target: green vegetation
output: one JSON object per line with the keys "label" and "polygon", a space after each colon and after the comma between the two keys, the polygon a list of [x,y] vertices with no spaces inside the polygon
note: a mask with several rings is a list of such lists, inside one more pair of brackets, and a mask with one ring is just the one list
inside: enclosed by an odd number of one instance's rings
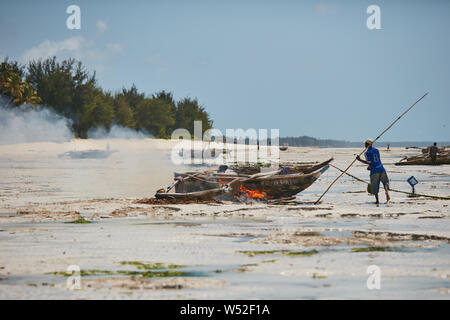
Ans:
{"label": "green vegetation", "polygon": [[[290,256],[311,256],[317,254],[318,252],[317,250],[305,251],[298,251],[278,250],[268,250],[264,251],[236,251],[237,253],[241,253],[246,255],[250,257],[253,257],[257,255],[276,254],[280,254]],[[265,260],[271,262],[277,261],[275,260]]]}
{"label": "green vegetation", "polygon": [[271,254],[275,254],[280,253],[282,252],[278,250],[271,250],[269,251],[236,251],[237,253],[241,253],[246,255],[250,257],[253,257],[257,255]]}
{"label": "green vegetation", "polygon": [[37,105],[53,109],[57,113],[65,117],[71,121],[71,128],[75,137],[87,138],[91,129],[100,128],[108,130],[114,125],[118,125],[136,130],[142,130],[158,138],[169,138],[173,130],[177,128],[185,128],[193,135],[194,120],[202,120],[203,132],[211,128],[213,123],[205,109],[199,104],[198,99],[184,98],[176,103],[171,92],[162,91],[149,96],[138,91],[134,84],[128,89],[124,88],[120,91],[113,93],[104,90],[98,85],[95,72],[89,73],[80,61],[73,59],[58,61],[55,57],[42,60],[31,61],[26,65],[22,65],[16,61],[10,61],[6,58],[0,65],[0,94],[8,98],[8,105],[12,107],[24,104]]}
{"label": "green vegetation", "polygon": [[92,222],[83,218],[81,218],[70,222],[66,222],[69,223],[83,224],[87,224],[92,223]]}
{"label": "green vegetation", "polygon": [[[80,276],[87,276],[110,275],[114,275],[116,274],[121,275],[138,276],[146,278],[155,277],[171,277],[187,275],[187,272],[173,271],[134,271],[120,270],[115,272],[108,270],[97,270],[80,270]],[[50,274],[67,277],[74,275],[72,273],[62,272],[54,272]]]}
{"label": "green vegetation", "polygon": [[244,264],[239,267],[240,268],[233,270],[236,272],[244,272],[248,271],[248,267],[252,267],[257,266],[259,265],[255,263],[250,263],[252,264]]}
{"label": "green vegetation", "polygon": [[5,96],[9,98],[9,102],[16,106],[26,103],[34,105],[40,103],[41,99],[36,91],[29,82],[23,80],[24,74],[24,67],[17,62],[8,62],[8,59],[5,59],[0,66],[0,93]]}
{"label": "green vegetation", "polygon": [[[185,276],[190,274],[187,272],[176,271],[168,270],[163,269],[173,269],[182,268],[186,267],[182,265],[170,264],[166,265],[163,263],[158,262],[154,263],[145,263],[138,261],[121,261],[119,265],[128,265],[136,267],[139,270],[145,270],[143,271],[125,270],[121,270],[117,271],[117,274],[130,276],[135,277],[149,278],[158,277],[158,278],[163,277],[170,277]],[[156,270],[158,271],[151,271]]]}
{"label": "green vegetation", "polygon": [[167,265],[167,266],[162,263],[145,263],[137,261],[121,261],[120,264],[123,265],[131,265],[136,267],[137,269],[142,270],[166,269],[172,269],[183,268],[186,266],[181,265],[171,264]]}
{"label": "green vegetation", "polygon": [[393,251],[391,248],[387,247],[356,247],[351,249],[352,252],[382,252]]}
{"label": "green vegetation", "polygon": [[[80,276],[86,276],[105,275],[111,275],[115,274],[111,271],[107,270],[101,270],[94,269],[90,270],[80,270]],[[74,273],[62,272],[54,272],[50,274],[59,276],[70,277],[70,276],[74,275]]]}
{"label": "green vegetation", "polygon": [[[87,276],[110,275],[124,275],[134,277],[150,278],[157,277],[171,277],[186,276],[191,274],[187,272],[168,270],[163,269],[171,269],[182,268],[186,266],[172,264],[166,265],[162,263],[144,263],[137,261],[121,261],[119,264],[123,266],[126,265],[130,265],[135,267],[139,270],[121,270],[115,271],[91,269],[93,270],[81,270],[80,273],[81,276]],[[73,275],[72,273],[64,272],[52,272],[53,275],[68,277]]]}
{"label": "green vegetation", "polygon": [[311,256],[319,253],[318,252],[317,250],[310,250],[312,251],[308,251],[292,252],[288,252],[287,255],[290,256]]}
{"label": "green vegetation", "polygon": [[188,272],[174,271],[132,271],[120,270],[116,272],[118,273],[117,274],[123,275],[127,275],[135,277],[137,276],[145,278],[160,277],[171,277],[186,276],[190,274]]}
{"label": "green vegetation", "polygon": [[274,263],[278,260],[276,259],[272,259],[268,260],[263,260],[262,263]]}

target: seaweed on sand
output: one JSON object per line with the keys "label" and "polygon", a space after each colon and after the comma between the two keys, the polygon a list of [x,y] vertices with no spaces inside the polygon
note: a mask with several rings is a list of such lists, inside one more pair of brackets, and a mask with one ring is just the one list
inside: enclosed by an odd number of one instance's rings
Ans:
{"label": "seaweed on sand", "polygon": [[129,265],[136,266],[137,269],[144,270],[165,269],[175,269],[187,267],[183,265],[171,264],[170,264],[166,266],[165,264],[157,262],[155,263],[145,263],[138,261],[121,261],[120,264],[123,265]]}
{"label": "seaweed on sand", "polygon": [[311,256],[319,253],[318,251],[314,249],[315,250],[305,251],[298,251],[278,250],[264,250],[256,251],[258,250],[252,251],[236,251],[237,253],[241,253],[246,255],[250,257],[253,257],[257,255],[276,254],[280,254],[290,256]]}
{"label": "seaweed on sand", "polygon": [[134,277],[138,276],[144,278],[148,278],[159,277],[157,278],[164,277],[171,277],[186,276],[190,274],[188,272],[176,271],[169,271],[171,270],[165,271],[132,271],[120,270],[116,272],[118,273],[116,274],[124,275],[128,275]]}
{"label": "seaweed on sand", "polygon": [[92,223],[92,222],[83,218],[81,218],[76,220],[68,222],[66,223],[82,224],[87,224]]}
{"label": "seaweed on sand", "polygon": [[392,248],[386,247],[355,247],[350,250],[353,252],[384,252],[393,251]]}
{"label": "seaweed on sand", "polygon": [[[159,277],[157,278],[166,277],[174,277],[191,275],[190,272],[171,270],[174,269],[183,268],[186,266],[174,264],[169,264],[167,265],[159,262],[153,263],[145,263],[138,261],[121,261],[119,264],[123,266],[130,265],[135,267],[139,270],[120,270],[116,271],[106,270],[99,270],[95,269],[89,270],[80,270],[79,275],[82,276],[115,275],[124,275],[134,277],[150,278]],[[73,275],[72,273],[64,272],[54,272],[50,274],[59,276],[63,276],[68,277]]]}
{"label": "seaweed on sand", "polygon": [[318,251],[314,249],[315,250],[306,251],[292,252],[292,251],[287,253],[286,255],[291,256],[311,256],[319,253],[318,252]]}
{"label": "seaweed on sand", "polygon": [[[113,275],[114,273],[113,271],[107,270],[100,270],[94,269],[90,270],[80,270],[79,276],[85,276],[104,275]],[[53,272],[49,274],[51,274],[59,276],[62,276],[69,277],[74,275],[74,273],[64,272]]]}

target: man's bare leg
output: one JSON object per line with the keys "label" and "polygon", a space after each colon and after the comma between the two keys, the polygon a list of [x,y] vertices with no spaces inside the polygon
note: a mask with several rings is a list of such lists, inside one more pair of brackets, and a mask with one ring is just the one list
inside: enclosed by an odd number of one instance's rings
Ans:
{"label": "man's bare leg", "polygon": [[388,185],[384,185],[385,192],[386,198],[386,200],[387,204],[390,200],[390,196],[388,190],[389,190],[389,186]]}
{"label": "man's bare leg", "polygon": [[379,202],[379,199],[378,194],[379,193],[375,194],[376,201],[375,205],[376,203],[378,206]]}

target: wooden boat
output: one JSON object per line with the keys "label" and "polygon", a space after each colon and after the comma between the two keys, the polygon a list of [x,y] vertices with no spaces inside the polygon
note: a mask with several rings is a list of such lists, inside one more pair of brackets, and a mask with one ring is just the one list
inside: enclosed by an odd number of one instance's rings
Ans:
{"label": "wooden boat", "polygon": [[433,164],[431,158],[429,157],[425,157],[412,159],[408,158],[400,160],[399,162],[398,162],[394,164],[398,166],[411,165],[439,165],[450,164],[450,157],[442,157],[438,155],[436,159],[436,164]]}
{"label": "wooden boat", "polygon": [[288,150],[288,146],[281,146],[279,147],[280,151],[284,151]]}
{"label": "wooden boat", "polygon": [[267,175],[261,174],[259,176],[243,177],[227,177],[232,180],[225,184],[218,183],[219,187],[198,191],[183,192],[178,189],[176,193],[163,192],[159,192],[154,195],[158,199],[171,198],[189,200],[207,200],[225,195],[232,196],[237,196],[244,193],[250,198],[269,199],[292,196],[304,190],[313,184],[329,167],[328,164],[316,172],[307,174],[300,173],[283,175],[277,174],[271,174]]}
{"label": "wooden boat", "polygon": [[[280,163],[278,167],[288,167],[289,173],[310,173],[315,171],[323,167],[333,161],[333,158],[331,158],[321,163],[313,165],[309,164],[305,165],[301,165],[294,163]],[[239,175],[249,175],[253,174],[260,173],[262,165],[258,164],[248,164],[246,165],[238,165],[230,166],[230,169],[234,171]]]}
{"label": "wooden boat", "polygon": [[208,200],[221,195],[225,193],[225,189],[221,188],[214,188],[216,189],[205,190],[193,192],[181,193],[172,193],[158,192],[155,194],[155,198],[160,199],[170,199],[170,198],[178,200]]}
{"label": "wooden boat", "polygon": [[438,153],[436,158],[436,162],[437,163],[433,164],[430,156],[428,153],[424,154],[420,154],[415,156],[405,157],[395,164],[396,165],[400,166],[405,165],[435,165],[450,164],[450,151],[445,149],[445,147],[438,149]]}
{"label": "wooden boat", "polygon": [[[429,154],[430,150],[431,146],[424,148],[421,149],[423,155],[424,154]],[[438,147],[438,153],[444,153],[448,147],[444,146],[440,147]]]}
{"label": "wooden boat", "polygon": [[314,165],[298,165],[294,163],[280,163],[280,167],[284,166],[289,168],[289,173],[310,173],[320,169],[325,166],[332,162],[335,159],[331,158],[321,163]]}
{"label": "wooden boat", "polygon": [[[192,192],[218,188],[222,185],[230,183],[233,180],[237,178],[249,178],[252,176],[248,174],[231,174],[208,172],[201,173],[197,172],[188,172],[186,173],[175,173],[175,178],[182,177],[182,182],[178,183],[176,187],[176,192]],[[333,157],[323,162],[315,165],[299,165],[285,164],[288,168],[289,174],[308,174],[316,171],[328,165],[333,159]],[[257,177],[257,175],[263,175],[266,173],[254,173],[252,177]]]}
{"label": "wooden boat", "polygon": [[316,172],[307,174],[300,173],[283,175],[275,175],[266,177],[252,178],[244,180],[236,180],[230,183],[230,185],[236,194],[236,190],[247,192],[247,190],[253,191],[257,191],[266,195],[266,198],[275,198],[292,196],[304,190],[313,184],[329,167],[328,164]]}
{"label": "wooden boat", "polygon": [[271,165],[269,164],[255,163],[250,163],[252,164],[246,163],[248,164],[234,164],[230,166],[230,169],[237,173],[239,175],[250,175],[255,174],[261,172],[261,167],[267,167]]}

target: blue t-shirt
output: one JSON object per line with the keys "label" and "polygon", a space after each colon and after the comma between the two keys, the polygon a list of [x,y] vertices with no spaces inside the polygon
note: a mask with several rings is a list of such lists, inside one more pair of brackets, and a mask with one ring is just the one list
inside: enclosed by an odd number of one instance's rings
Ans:
{"label": "blue t-shirt", "polygon": [[382,164],[380,158],[379,150],[373,147],[370,147],[365,153],[366,161],[370,162],[370,175],[377,173],[381,173],[386,171]]}

